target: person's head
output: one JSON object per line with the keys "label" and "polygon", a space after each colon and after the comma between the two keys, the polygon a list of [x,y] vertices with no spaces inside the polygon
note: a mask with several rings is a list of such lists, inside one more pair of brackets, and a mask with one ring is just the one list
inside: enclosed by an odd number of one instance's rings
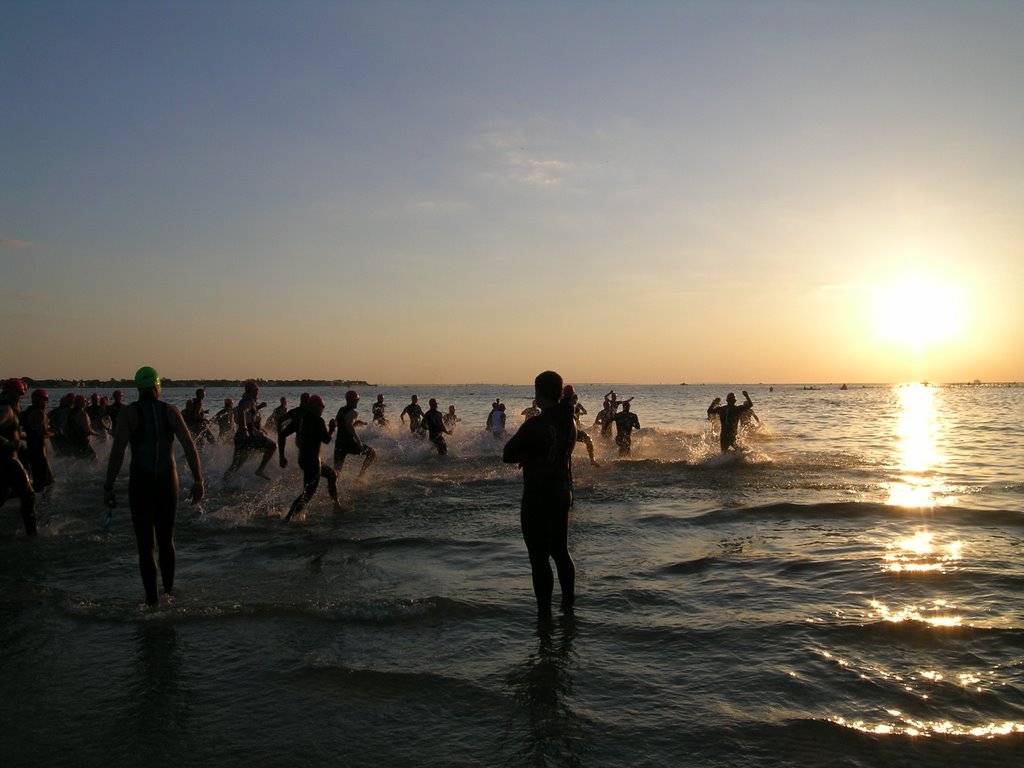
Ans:
{"label": "person's head", "polygon": [[120,389],[113,391],[112,396],[115,403],[121,403],[123,398],[123,393]]}
{"label": "person's head", "polygon": [[195,398],[201,402],[205,397],[205,389],[201,387],[201,388],[196,389],[195,394]]}
{"label": "person's head", "polygon": [[377,397],[377,402],[379,403],[383,403],[384,401],[384,395],[382,394],[378,394]]}
{"label": "person's head", "polygon": [[280,397],[280,405],[282,406],[286,406],[287,404],[287,399],[285,396],[281,396],[283,397]]}
{"label": "person's head", "polygon": [[535,391],[536,399],[542,406],[556,404],[560,397],[562,391],[563,383],[562,377],[556,372],[548,370],[538,374],[535,380]]}
{"label": "person's head", "polygon": [[87,401],[84,395],[77,395],[74,399],[74,408],[79,409],[83,409],[87,406]]}
{"label": "person's head", "polygon": [[418,402],[418,396],[414,394],[411,397],[411,402],[415,403]]}
{"label": "person's head", "polygon": [[67,393],[62,397],[60,401],[60,405],[66,407],[70,407],[74,405],[75,397],[74,393]]}
{"label": "person's head", "polygon": [[27,384],[19,378],[10,378],[3,383],[2,393],[12,401],[17,401],[27,393]]}
{"label": "person's head", "polygon": [[731,392],[727,394],[726,399],[727,403],[731,404],[736,402],[736,397],[734,393]]}
{"label": "person's head", "polygon": [[454,415],[456,412],[456,408],[454,405],[450,405],[448,409],[449,413]]}
{"label": "person's head", "polygon": [[630,402],[627,401],[623,402],[622,407],[624,412],[629,412],[630,410]]}
{"label": "person's head", "polygon": [[345,400],[348,405],[356,405],[359,401],[359,396],[356,390],[348,390],[345,394]]}
{"label": "person's head", "polygon": [[506,410],[506,405],[503,403],[499,403],[497,406],[497,410],[502,412]]}
{"label": "person's head", "polygon": [[100,404],[102,407],[106,407],[109,403],[109,399],[105,396],[101,396],[100,400]]}
{"label": "person's head", "polygon": [[92,393],[91,398],[90,396],[90,401],[92,405],[98,405],[99,403],[99,397],[98,393]]}
{"label": "person's head", "polygon": [[233,400],[230,398],[225,398],[224,403],[225,408],[229,408],[233,407]]}
{"label": "person's head", "polygon": [[307,392],[303,392],[300,396],[300,405],[307,405],[311,395]]}
{"label": "person's head", "polygon": [[314,394],[308,396],[306,403],[306,408],[315,413],[318,414],[322,413],[325,407],[324,401],[321,396]]}
{"label": "person's head", "polygon": [[157,392],[161,385],[161,378],[156,369],[150,366],[143,366],[137,370],[134,379],[136,387],[140,393],[150,391]]}
{"label": "person's head", "polygon": [[49,399],[47,391],[43,389],[37,389],[32,392],[31,399],[33,405],[45,406]]}
{"label": "person's head", "polygon": [[435,398],[431,398],[428,403],[430,409],[435,410],[436,410],[438,406],[438,402]]}
{"label": "person's head", "polygon": [[259,390],[257,382],[253,379],[250,379],[245,381],[243,385],[244,391],[247,395],[256,396]]}

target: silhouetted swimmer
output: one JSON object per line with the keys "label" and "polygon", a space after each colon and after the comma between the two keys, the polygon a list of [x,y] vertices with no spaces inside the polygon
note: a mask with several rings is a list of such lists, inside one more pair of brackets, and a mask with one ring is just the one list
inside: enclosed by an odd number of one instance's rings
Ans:
{"label": "silhouetted swimmer", "polygon": [[244,382],[244,395],[235,408],[234,415],[236,430],[234,438],[234,454],[232,462],[223,476],[226,481],[253,453],[262,451],[262,456],[255,474],[265,479],[270,479],[265,469],[276,450],[276,445],[272,439],[263,432],[258,414],[259,408],[263,406],[258,400],[259,389],[255,380],[251,379]]}
{"label": "silhouetted swimmer", "polygon": [[507,417],[506,412],[505,404],[501,403],[499,398],[492,403],[492,408],[488,415],[485,427],[486,431],[490,432],[494,438],[499,439],[505,435]]}
{"label": "silhouetted swimmer", "polygon": [[346,404],[339,409],[337,416],[337,422],[338,432],[335,444],[334,461],[334,469],[340,473],[347,455],[361,455],[365,457],[357,477],[362,479],[376,456],[374,449],[362,442],[355,429],[358,414],[356,410],[359,400],[358,393],[352,389],[345,393]]}
{"label": "silhouetted swimmer", "polygon": [[289,520],[301,511],[312,498],[316,491],[321,477],[327,480],[328,492],[336,511],[341,511],[337,490],[337,475],[334,469],[321,462],[321,448],[330,442],[335,431],[337,421],[333,419],[326,425],[322,416],[325,406],[324,402],[319,395],[310,395],[302,418],[291,421],[279,435],[280,461],[282,468],[288,464],[284,454],[284,446],[285,432],[295,431],[299,456],[298,463],[303,472],[303,490],[293,502],[284,519]]}
{"label": "silhouetted swimmer", "polygon": [[404,408],[400,415],[401,420],[404,424],[407,415],[409,418],[410,433],[421,433],[421,423],[423,415],[422,407],[418,403],[418,395],[412,395],[410,403]]}
{"label": "silhouetted swimmer", "polygon": [[148,606],[157,604],[157,552],[159,552],[159,569],[165,594],[173,592],[176,560],[174,529],[179,492],[179,482],[173,447],[174,437],[179,440],[194,480],[190,495],[193,504],[203,499],[204,489],[201,462],[190,432],[177,408],[159,400],[162,380],[154,368],[145,365],[135,373],[135,382],[139,392],[139,400],[124,407],[119,417],[107,468],[104,499],[108,507],[116,507],[114,487],[127,447],[131,447],[129,478],[129,503],[137,545],[140,571]]}
{"label": "silhouetted swimmer", "polygon": [[444,439],[444,434],[451,434],[451,430],[449,430],[445,424],[444,417],[438,409],[438,404],[436,399],[431,398],[428,403],[429,407],[422,421],[422,426],[427,432],[429,441],[436,447],[439,455],[446,455],[447,451],[447,445]]}
{"label": "silhouetted swimmer", "polygon": [[568,398],[573,410],[573,417],[577,433],[577,441],[585,445],[591,465],[600,466],[595,459],[593,439],[582,429],[580,416],[587,415],[587,410],[579,401],[578,395],[573,389],[571,385],[566,385],[563,389],[563,399]]}
{"label": "silhouetted swimmer", "polygon": [[442,416],[445,425],[449,430],[453,430],[456,424],[462,421],[461,417],[456,415],[456,405],[449,405],[448,411]]}
{"label": "silhouetted swimmer", "polygon": [[736,447],[737,432],[744,412],[752,409],[753,405],[747,391],[742,391],[745,402],[739,405],[736,404],[736,396],[732,393],[728,393],[726,400],[726,405],[719,405],[720,399],[716,398],[709,407],[707,411],[708,415],[718,415],[720,422],[720,444],[722,452],[726,452]]}
{"label": "silhouetted swimmer", "polygon": [[372,413],[372,422],[380,426],[386,426],[388,421],[385,415],[386,406],[383,394],[378,394],[376,400],[371,409]]}
{"label": "silhouetted swimmer", "polygon": [[571,402],[559,402],[563,384],[561,376],[553,371],[544,371],[535,378],[535,392],[542,414],[526,421],[504,446],[503,459],[506,463],[517,463],[522,467],[524,484],[520,516],[522,533],[529,555],[534,590],[539,613],[547,613],[551,606],[554,580],[549,560],[555,561],[564,606],[574,603],[575,567],[568,550],[568,517],[572,501],[571,454],[577,441]]}
{"label": "silhouetted swimmer", "polygon": [[94,461],[97,457],[95,450],[91,444],[90,438],[98,436],[98,434],[94,429],[87,408],[87,400],[82,394],[74,397],[74,403],[65,426],[65,431],[71,456]]}
{"label": "silhouetted swimmer", "polygon": [[7,380],[0,391],[0,506],[6,501],[9,491],[20,499],[20,511],[26,534],[34,537],[37,533],[35,510],[35,491],[20,456],[23,448],[21,440],[20,413],[20,400],[27,391],[27,385],[20,379],[13,378]]}
{"label": "silhouetted swimmer", "polygon": [[638,418],[631,410],[630,401],[622,401],[622,411],[614,415],[614,422],[616,430],[615,442],[618,446],[620,456],[629,455],[631,452],[631,434],[634,429],[640,429],[640,424]]}
{"label": "silhouetted swimmer", "polygon": [[32,404],[22,412],[20,421],[25,436],[27,461],[32,473],[32,483],[36,493],[41,493],[53,484],[54,478],[48,452],[49,441],[53,434],[49,428],[46,408],[49,400],[48,393],[42,389],[36,389],[31,396]]}
{"label": "silhouetted swimmer", "polygon": [[234,401],[230,398],[225,398],[223,408],[214,414],[213,420],[218,425],[218,439],[223,440],[227,435],[231,433],[234,427]]}

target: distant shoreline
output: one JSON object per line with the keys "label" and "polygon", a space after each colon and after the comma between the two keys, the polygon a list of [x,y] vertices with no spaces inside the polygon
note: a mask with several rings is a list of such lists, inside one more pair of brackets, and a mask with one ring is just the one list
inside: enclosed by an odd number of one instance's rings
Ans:
{"label": "distant shoreline", "polygon": [[[255,378],[256,383],[262,388],[322,388],[335,387],[402,388],[431,386],[448,387],[483,387],[528,386],[533,382],[524,382],[520,384],[477,382],[473,383],[443,384],[428,383],[392,384],[371,383],[364,380],[334,379],[267,379]],[[31,388],[64,389],[132,389],[135,385],[132,379],[72,379],[58,378],[38,379],[22,376],[22,380]],[[167,389],[176,388],[242,388],[245,380],[237,379],[180,379],[162,378],[162,386]],[[669,383],[653,384],[640,384],[633,382],[578,382],[575,386],[612,386],[620,388],[634,386],[734,386],[738,382],[709,382],[674,384]],[[964,381],[960,382],[920,382],[926,386],[943,387],[989,387],[1000,388],[1024,386],[1023,382],[996,382]],[[794,382],[770,383],[757,382],[745,385],[749,387],[798,387],[808,390],[840,389],[842,383],[806,383]],[[857,382],[847,384],[847,389],[857,389],[892,386],[911,382]]]}

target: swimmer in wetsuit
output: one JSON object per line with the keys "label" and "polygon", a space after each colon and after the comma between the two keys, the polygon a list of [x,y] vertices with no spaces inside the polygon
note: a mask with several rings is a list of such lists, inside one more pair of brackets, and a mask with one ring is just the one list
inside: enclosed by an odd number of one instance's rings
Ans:
{"label": "swimmer in wetsuit", "polygon": [[722,452],[728,452],[732,448],[736,448],[737,433],[744,412],[752,409],[753,404],[747,392],[743,391],[745,402],[739,405],[736,404],[736,396],[732,393],[728,393],[726,406],[719,405],[720,399],[716,398],[707,409],[708,416],[717,415],[720,420],[720,445]]}
{"label": "swimmer in wetsuit", "polygon": [[[339,409],[337,416],[338,433],[335,444],[334,461],[334,467],[336,471],[341,472],[346,456],[351,455],[364,455],[364,460],[357,477],[362,479],[376,455],[374,449],[362,442],[355,430],[358,414],[356,410],[359,400],[358,392],[350,390],[345,394],[346,405]],[[415,403],[416,396],[412,396],[414,401],[411,405]],[[419,425],[419,419],[417,419],[417,429]]]}
{"label": "swimmer in wetsuit", "polygon": [[373,423],[382,426],[386,426],[388,422],[385,413],[386,406],[383,394],[378,394],[376,401],[372,406],[372,419]]}
{"label": "swimmer in wetsuit", "polygon": [[237,428],[234,438],[234,454],[232,463],[224,474],[225,481],[242,465],[253,452],[263,451],[262,457],[255,474],[265,479],[271,479],[266,473],[265,468],[276,451],[276,445],[263,431],[260,425],[258,409],[262,407],[258,400],[258,386],[255,380],[251,379],[244,383],[245,392],[235,409],[234,416]]}
{"label": "swimmer in wetsuit", "polygon": [[422,407],[418,403],[418,395],[412,395],[410,403],[404,408],[400,415],[400,419],[404,424],[407,414],[409,418],[410,433],[421,433],[421,422],[423,415]]}
{"label": "swimmer in wetsuit", "polygon": [[21,397],[27,392],[27,385],[20,379],[13,378],[7,380],[0,391],[0,506],[6,501],[9,490],[13,492],[20,500],[20,511],[26,535],[34,537],[37,533],[35,510],[35,491],[19,454],[22,453],[21,431],[19,417],[20,411],[19,406]]}
{"label": "swimmer in wetsuit", "polygon": [[190,494],[192,504],[203,499],[204,489],[201,462],[190,432],[177,408],[159,400],[162,379],[152,367],[144,366],[134,376],[140,399],[122,408],[109,458],[104,489],[105,504],[112,508],[116,506],[114,487],[127,447],[132,448],[129,475],[129,504],[137,545],[140,572],[148,605],[157,605],[157,552],[159,552],[159,570],[165,594],[173,593],[176,559],[174,528],[179,492],[179,482],[173,447],[175,436],[181,444],[194,481]]}
{"label": "swimmer in wetsuit", "polygon": [[631,451],[631,432],[635,429],[640,429],[640,424],[638,418],[630,409],[630,401],[622,401],[622,411],[614,415],[614,422],[616,430],[615,441],[618,446],[620,456],[629,455]]}
{"label": "swimmer in wetsuit", "polygon": [[283,468],[288,464],[284,454],[284,441],[288,434],[295,432],[299,456],[298,463],[303,472],[303,490],[293,502],[284,519],[289,520],[301,511],[312,498],[318,487],[321,477],[327,480],[328,492],[336,511],[341,511],[337,490],[337,476],[336,471],[321,461],[321,448],[330,442],[335,431],[336,422],[333,418],[327,426],[322,417],[325,406],[323,399],[318,395],[310,395],[307,400],[303,415],[290,421],[279,434],[280,463]]}
{"label": "swimmer in wetsuit", "polygon": [[555,561],[564,606],[571,606],[574,601],[575,567],[568,550],[568,518],[572,500],[571,454],[576,442],[576,431],[570,400],[560,401],[562,390],[562,377],[553,371],[545,371],[535,378],[535,391],[542,414],[526,421],[504,446],[502,459],[507,463],[517,463],[522,467],[524,485],[520,513],[522,534],[529,554],[534,591],[539,614],[546,615],[551,607],[554,579],[549,560]]}
{"label": "swimmer in wetsuit", "polygon": [[438,409],[437,399],[429,399],[429,408],[422,420],[422,426],[427,432],[429,440],[437,449],[439,455],[444,456],[447,452],[447,445],[443,435],[446,434],[451,434],[451,430],[447,428],[444,417]]}
{"label": "swimmer in wetsuit", "polygon": [[583,443],[587,451],[591,465],[596,466],[600,466],[595,459],[594,446],[593,441],[587,433],[582,429],[580,416],[587,415],[587,410],[579,401],[578,395],[569,384],[563,390],[563,399],[568,397],[573,409],[573,417],[577,432],[577,442]]}
{"label": "swimmer in wetsuit", "polygon": [[32,405],[23,411],[20,419],[26,441],[26,457],[32,473],[32,483],[36,493],[41,493],[53,484],[54,478],[48,454],[49,441],[53,434],[49,428],[46,407],[49,399],[46,390],[37,389],[31,395]]}

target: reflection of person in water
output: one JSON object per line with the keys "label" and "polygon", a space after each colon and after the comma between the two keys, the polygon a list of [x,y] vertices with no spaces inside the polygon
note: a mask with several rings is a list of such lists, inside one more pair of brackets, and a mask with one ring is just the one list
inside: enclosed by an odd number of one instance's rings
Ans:
{"label": "reflection of person in water", "polygon": [[173,624],[166,622],[144,622],[139,624],[136,632],[138,648],[129,682],[128,695],[137,707],[136,719],[132,726],[132,732],[143,744],[179,743],[182,733],[188,732],[188,721],[191,710],[190,689],[183,685],[182,656]]}
{"label": "reflection of person in water", "polygon": [[573,675],[576,658],[573,643],[576,634],[575,621],[572,611],[553,620],[543,619],[538,622],[538,647],[523,664],[509,675],[508,682],[515,698],[524,708],[528,721],[528,729],[513,762],[518,765],[581,765],[580,756],[584,735],[580,717],[571,707],[573,690]]}

